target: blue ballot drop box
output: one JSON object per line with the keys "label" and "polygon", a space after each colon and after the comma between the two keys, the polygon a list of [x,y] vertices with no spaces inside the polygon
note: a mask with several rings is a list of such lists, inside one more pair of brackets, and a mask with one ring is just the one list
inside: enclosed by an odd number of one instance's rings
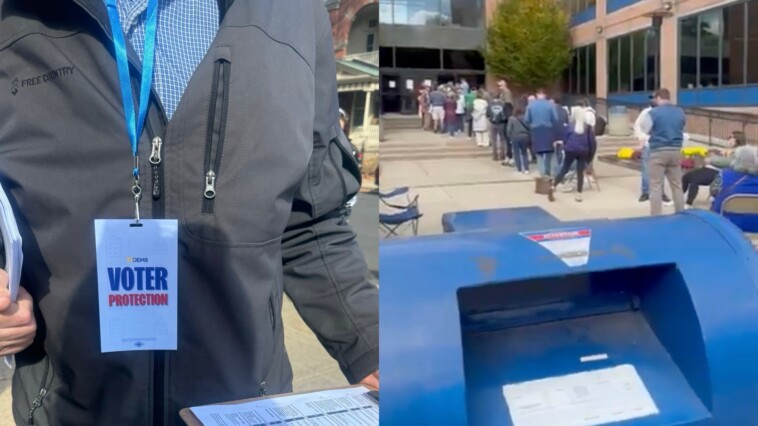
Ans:
{"label": "blue ballot drop box", "polygon": [[610,424],[635,426],[702,425],[758,425],[758,261],[755,250],[734,225],[709,212],[690,212],[664,217],[578,222],[525,233],[502,231],[454,233],[386,242],[380,248],[382,283],[380,295],[380,359],[382,371],[381,425],[470,425],[545,426]]}

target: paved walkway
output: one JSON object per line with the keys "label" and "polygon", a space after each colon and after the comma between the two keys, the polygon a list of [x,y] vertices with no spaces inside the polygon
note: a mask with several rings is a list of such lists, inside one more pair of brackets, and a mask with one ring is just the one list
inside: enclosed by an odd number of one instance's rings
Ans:
{"label": "paved walkway", "polygon": [[[638,172],[622,167],[598,161],[595,166],[601,189],[584,189],[584,202],[576,203],[572,194],[557,193],[555,202],[549,202],[546,197],[534,193],[534,178],[536,171],[527,176],[517,173],[514,168],[502,166],[486,157],[463,156],[458,158],[451,155],[429,159],[420,159],[416,152],[428,152],[431,146],[457,144],[456,150],[470,151],[475,143],[467,138],[444,138],[427,132],[408,130],[392,132],[381,146],[381,153],[388,151],[394,153],[390,161],[382,160],[381,181],[382,191],[399,186],[410,186],[414,195],[419,194],[420,209],[424,215],[420,221],[419,234],[436,234],[442,232],[441,217],[445,212],[528,206],[540,206],[563,221],[597,218],[617,218],[645,216],[649,214],[649,204],[637,202],[640,192],[640,177]],[[702,191],[696,206],[707,208],[706,191]],[[409,160],[403,160],[399,152],[407,152]],[[634,142],[630,138],[627,145],[632,146]],[[620,141],[614,140],[612,145],[617,146]],[[388,211],[385,205],[381,207],[383,211]],[[402,233],[408,235],[411,231],[407,230]],[[667,211],[674,212],[670,206]]]}

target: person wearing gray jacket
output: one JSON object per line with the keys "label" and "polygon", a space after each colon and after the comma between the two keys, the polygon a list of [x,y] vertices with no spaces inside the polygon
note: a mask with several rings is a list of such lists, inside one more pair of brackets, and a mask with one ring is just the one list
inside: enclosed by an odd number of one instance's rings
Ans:
{"label": "person wearing gray jacket", "polygon": [[[378,384],[378,289],[368,281],[367,267],[347,219],[349,201],[360,189],[360,172],[338,120],[336,73],[330,22],[322,0],[211,1],[202,6],[217,8],[217,18],[206,22],[198,14],[190,25],[218,24],[176,96],[164,88],[178,77],[164,73],[178,67],[157,53],[155,75],[136,162],[130,155],[109,11],[104,0],[0,0],[0,181],[9,196],[23,239],[24,262],[19,299],[11,303],[1,275],[0,279],[0,355],[15,354],[17,367],[13,379],[13,415],[16,424],[52,425],[178,425],[180,408],[292,391],[292,371],[285,348],[281,309],[285,292],[351,383]],[[129,219],[135,217],[135,202],[128,195],[133,166],[140,170],[143,195],[138,211],[142,218],[178,220],[178,314],[177,349],[101,353],[94,219]],[[159,53],[194,48],[176,35],[187,29],[192,37],[201,37],[196,28],[165,28],[182,4],[160,5],[156,48]],[[139,88],[143,52],[131,43],[136,30],[126,35],[131,84]],[[138,3],[118,0],[120,8]],[[209,184],[215,197],[207,196]]]}
{"label": "person wearing gray jacket", "polygon": [[529,174],[529,161],[528,152],[531,141],[531,133],[529,127],[524,120],[524,106],[517,106],[514,111],[514,114],[509,117],[506,127],[506,132],[507,138],[513,146],[513,151],[515,163],[518,172],[524,174]]}

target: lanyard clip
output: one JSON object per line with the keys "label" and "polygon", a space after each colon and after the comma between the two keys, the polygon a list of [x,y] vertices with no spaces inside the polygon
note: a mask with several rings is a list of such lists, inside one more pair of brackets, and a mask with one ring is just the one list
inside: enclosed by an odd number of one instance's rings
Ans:
{"label": "lanyard clip", "polygon": [[135,223],[139,225],[140,217],[140,203],[142,195],[142,190],[140,185],[139,176],[139,156],[134,156],[133,183],[131,190],[134,197],[135,205]]}

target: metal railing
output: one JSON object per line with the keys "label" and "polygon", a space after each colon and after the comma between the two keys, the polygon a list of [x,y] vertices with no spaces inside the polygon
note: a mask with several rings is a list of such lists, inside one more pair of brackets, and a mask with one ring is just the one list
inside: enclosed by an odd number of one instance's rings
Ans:
{"label": "metal railing", "polygon": [[367,52],[355,54],[347,55],[345,56],[345,60],[354,60],[370,64],[379,67],[379,51],[373,51],[371,52]]}
{"label": "metal railing", "polygon": [[[683,107],[687,118],[686,130],[695,141],[712,146],[724,146],[727,140],[734,131],[743,131],[748,143],[758,145],[758,114],[732,112],[703,108]],[[598,98],[564,95],[562,98],[567,105],[575,105],[583,98],[588,99],[598,113],[607,119],[610,108],[616,106],[622,106],[626,107],[630,116],[630,122],[633,123],[640,111],[649,105],[645,104],[635,103]]]}

